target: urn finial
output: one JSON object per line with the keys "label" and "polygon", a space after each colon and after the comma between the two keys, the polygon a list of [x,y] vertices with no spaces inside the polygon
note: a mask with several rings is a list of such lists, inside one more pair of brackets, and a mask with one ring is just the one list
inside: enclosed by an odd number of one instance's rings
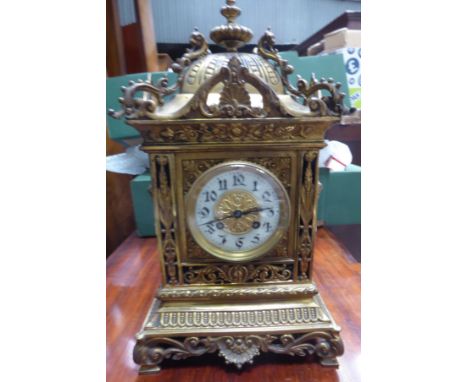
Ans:
{"label": "urn finial", "polygon": [[226,0],[226,4],[222,7],[220,12],[227,20],[227,24],[213,28],[210,34],[210,38],[217,44],[224,47],[229,51],[237,51],[238,48],[243,46],[250,41],[253,36],[253,33],[250,28],[240,25],[235,22],[236,18],[241,14],[241,9],[235,5],[236,1],[234,0]]}

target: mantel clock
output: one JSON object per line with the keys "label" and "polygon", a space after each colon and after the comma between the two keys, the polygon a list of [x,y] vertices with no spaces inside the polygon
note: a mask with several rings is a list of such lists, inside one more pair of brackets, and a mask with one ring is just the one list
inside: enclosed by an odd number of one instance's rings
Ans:
{"label": "mantel clock", "polygon": [[312,280],[313,251],[316,229],[316,213],[318,194],[318,152],[324,145],[323,137],[326,129],[338,120],[343,111],[343,93],[339,92],[340,85],[332,80],[298,79],[294,86],[287,78],[294,70],[274,47],[274,34],[268,29],[260,39],[254,53],[241,53],[236,50],[252,38],[251,30],[235,22],[240,11],[233,0],[228,0],[221,10],[228,24],[214,28],[210,34],[211,40],[227,49],[225,53],[212,54],[204,37],[196,28],[190,39],[191,47],[171,68],[179,77],[173,86],[164,78],[155,83],[149,80],[123,86],[122,110],[109,112],[116,118],[124,116],[129,124],[140,131],[144,140],[142,148],[150,157],[156,231],[163,281],[137,339],[133,357],[143,373],[157,372],[164,359],[183,359],[217,351],[228,362],[240,367],[262,352],[303,356],[314,353],[322,365],[337,366],[336,357],[344,353],[338,327],[325,306]]}

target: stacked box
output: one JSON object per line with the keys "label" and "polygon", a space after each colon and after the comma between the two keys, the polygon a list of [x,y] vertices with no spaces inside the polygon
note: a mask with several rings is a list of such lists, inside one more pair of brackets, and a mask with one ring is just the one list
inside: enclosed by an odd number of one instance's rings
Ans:
{"label": "stacked box", "polygon": [[342,57],[343,61],[346,78],[346,81],[349,97],[350,106],[361,110],[361,48],[351,48],[349,47],[336,50],[323,55],[322,57],[337,55]]}
{"label": "stacked box", "polygon": [[346,48],[361,48],[361,31],[345,28],[339,29],[324,35],[323,43],[324,47],[324,52],[330,52],[335,51],[339,49]]}

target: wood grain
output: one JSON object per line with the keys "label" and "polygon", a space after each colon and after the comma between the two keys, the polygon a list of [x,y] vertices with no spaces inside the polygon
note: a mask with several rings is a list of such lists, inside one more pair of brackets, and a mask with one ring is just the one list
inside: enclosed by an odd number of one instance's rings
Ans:
{"label": "wood grain", "polygon": [[155,253],[157,241],[153,238],[142,239],[133,234],[110,256],[107,262],[107,382],[187,381],[206,382],[231,382],[252,381],[263,382],[276,381],[299,382],[307,381],[328,382],[357,382],[361,380],[360,359],[360,266],[329,232],[322,228],[318,232],[316,245],[314,277],[322,296],[337,322],[342,328],[342,335],[345,346],[345,354],[339,359],[341,367],[337,370],[326,368],[302,358],[267,354],[257,357],[253,366],[247,366],[241,372],[234,368],[225,366],[220,357],[213,355],[189,359],[182,362],[165,361],[161,372],[156,375],[138,376],[138,367],[132,362],[132,351],[135,343],[134,335],[139,330],[160,281],[160,262]]}

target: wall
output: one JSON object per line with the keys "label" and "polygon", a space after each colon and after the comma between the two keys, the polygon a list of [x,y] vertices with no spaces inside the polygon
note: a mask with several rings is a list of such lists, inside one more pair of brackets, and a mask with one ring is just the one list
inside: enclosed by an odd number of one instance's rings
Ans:
{"label": "wall", "polygon": [[[360,10],[361,6],[360,1],[342,0],[238,0],[236,4],[243,10],[238,22],[252,29],[255,34],[252,43],[256,41],[270,25],[277,38],[277,44],[298,44],[346,10]],[[225,23],[225,19],[220,15],[219,10],[226,1],[220,0],[152,0],[152,5],[156,37],[156,41],[163,43],[187,43],[191,32],[196,25],[207,38],[212,27]],[[135,21],[135,11],[133,7],[133,0],[119,0],[119,5],[121,25],[126,25]]]}

